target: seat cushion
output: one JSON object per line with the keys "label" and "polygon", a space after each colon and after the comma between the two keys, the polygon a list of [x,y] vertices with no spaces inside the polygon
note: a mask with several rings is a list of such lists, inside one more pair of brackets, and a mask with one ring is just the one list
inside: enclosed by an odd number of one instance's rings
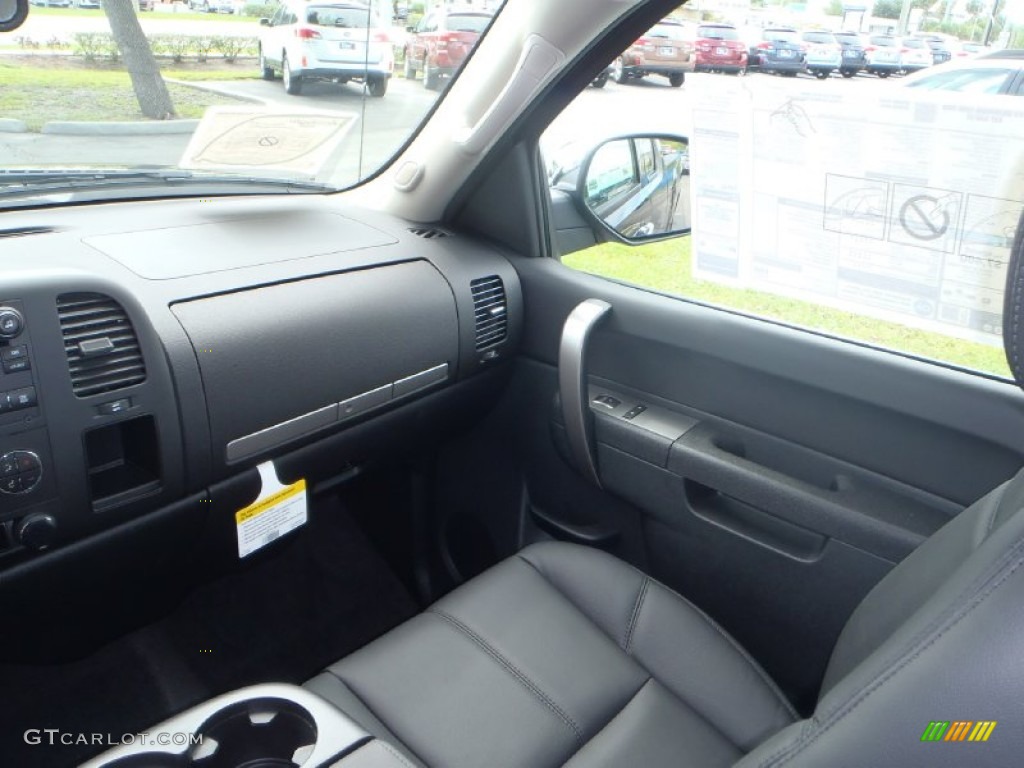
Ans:
{"label": "seat cushion", "polygon": [[546,543],[531,546],[456,590],[424,612],[306,683],[308,687],[339,706],[370,732],[400,749],[416,764],[449,768],[589,766],[727,766],[796,718],[791,706],[761,669],[723,630],[687,601],[630,566],[603,552],[570,544]]}

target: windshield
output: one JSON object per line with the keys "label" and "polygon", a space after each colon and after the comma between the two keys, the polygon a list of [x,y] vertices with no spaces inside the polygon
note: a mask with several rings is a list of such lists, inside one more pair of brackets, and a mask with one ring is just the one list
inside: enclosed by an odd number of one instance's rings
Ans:
{"label": "windshield", "polygon": [[847,45],[860,45],[861,41],[859,37],[856,33],[836,33],[835,36],[836,40],[841,43]]}
{"label": "windshield", "polygon": [[891,37],[875,36],[870,38],[871,45],[882,47],[897,47],[897,41]]}
{"label": "windshield", "polygon": [[835,39],[831,33],[825,32],[805,32],[803,38],[805,41],[817,43],[836,43]]}
{"label": "windshield", "polygon": [[673,24],[657,24],[648,32],[648,36],[653,37],[667,38],[674,40],[681,40],[685,39],[685,35],[684,26]]}
{"label": "windshield", "polygon": [[765,30],[763,37],[765,41],[774,42],[792,43],[794,44],[798,43],[799,38],[796,32],[792,30]]}
{"label": "windshield", "polygon": [[735,29],[730,27],[710,26],[702,26],[698,28],[698,37],[708,39],[731,40],[738,40],[738,35]]}
{"label": "windshield", "polygon": [[925,47],[925,43],[922,40],[912,39],[908,38],[903,40],[903,44],[905,48],[922,49]]}
{"label": "windshield", "polygon": [[447,26],[450,31],[456,31],[482,33],[490,23],[491,17],[485,14],[452,14],[448,16],[448,22]]}
{"label": "windshield", "polygon": [[[33,0],[26,23],[16,31],[0,34],[0,208],[59,201],[39,198],[73,188],[78,199],[104,199],[110,196],[204,195],[208,184],[229,185],[229,194],[328,191],[350,188],[378,173],[412,137],[462,69],[501,6],[500,0],[476,3],[473,11],[448,13],[424,3],[394,3],[389,0],[322,2],[255,0],[143,0],[104,2],[50,0]],[[426,42],[446,31],[474,33],[449,42],[442,56]]]}

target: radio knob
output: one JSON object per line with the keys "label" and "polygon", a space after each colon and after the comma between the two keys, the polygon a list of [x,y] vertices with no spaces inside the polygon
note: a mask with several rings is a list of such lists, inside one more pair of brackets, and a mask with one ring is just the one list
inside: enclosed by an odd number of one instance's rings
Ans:
{"label": "radio knob", "polygon": [[0,338],[10,339],[19,335],[24,328],[24,320],[20,312],[11,307],[0,307]]}
{"label": "radio knob", "polygon": [[15,537],[19,543],[32,550],[44,550],[55,541],[57,525],[56,521],[52,516],[40,513],[35,513],[24,518],[15,525]]}

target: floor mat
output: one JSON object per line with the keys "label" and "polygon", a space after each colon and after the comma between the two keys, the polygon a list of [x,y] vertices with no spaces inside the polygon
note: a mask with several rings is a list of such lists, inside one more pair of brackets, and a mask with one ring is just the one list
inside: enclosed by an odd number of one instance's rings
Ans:
{"label": "floor mat", "polygon": [[[324,508],[281,554],[200,588],[166,618],[119,639],[85,659],[69,664],[43,667],[0,665],[0,752],[4,766],[70,766],[107,748],[86,743],[60,744],[61,740],[80,741],[79,735],[101,734],[105,740],[144,730],[176,712],[218,694],[241,686],[267,681],[302,682],[333,661],[352,652],[418,611],[413,599],[340,506]],[[42,729],[59,729],[60,734],[48,734]]]}

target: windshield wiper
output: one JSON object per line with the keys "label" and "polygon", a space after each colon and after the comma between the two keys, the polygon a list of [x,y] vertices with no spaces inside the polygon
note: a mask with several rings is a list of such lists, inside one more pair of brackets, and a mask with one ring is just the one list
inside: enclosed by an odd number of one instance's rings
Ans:
{"label": "windshield wiper", "polygon": [[42,194],[94,189],[112,186],[179,185],[223,185],[252,187],[253,193],[266,190],[310,193],[333,191],[335,187],[321,182],[281,178],[202,173],[179,169],[74,169],[57,171],[42,169],[24,169],[8,170],[0,169],[0,197]]}

